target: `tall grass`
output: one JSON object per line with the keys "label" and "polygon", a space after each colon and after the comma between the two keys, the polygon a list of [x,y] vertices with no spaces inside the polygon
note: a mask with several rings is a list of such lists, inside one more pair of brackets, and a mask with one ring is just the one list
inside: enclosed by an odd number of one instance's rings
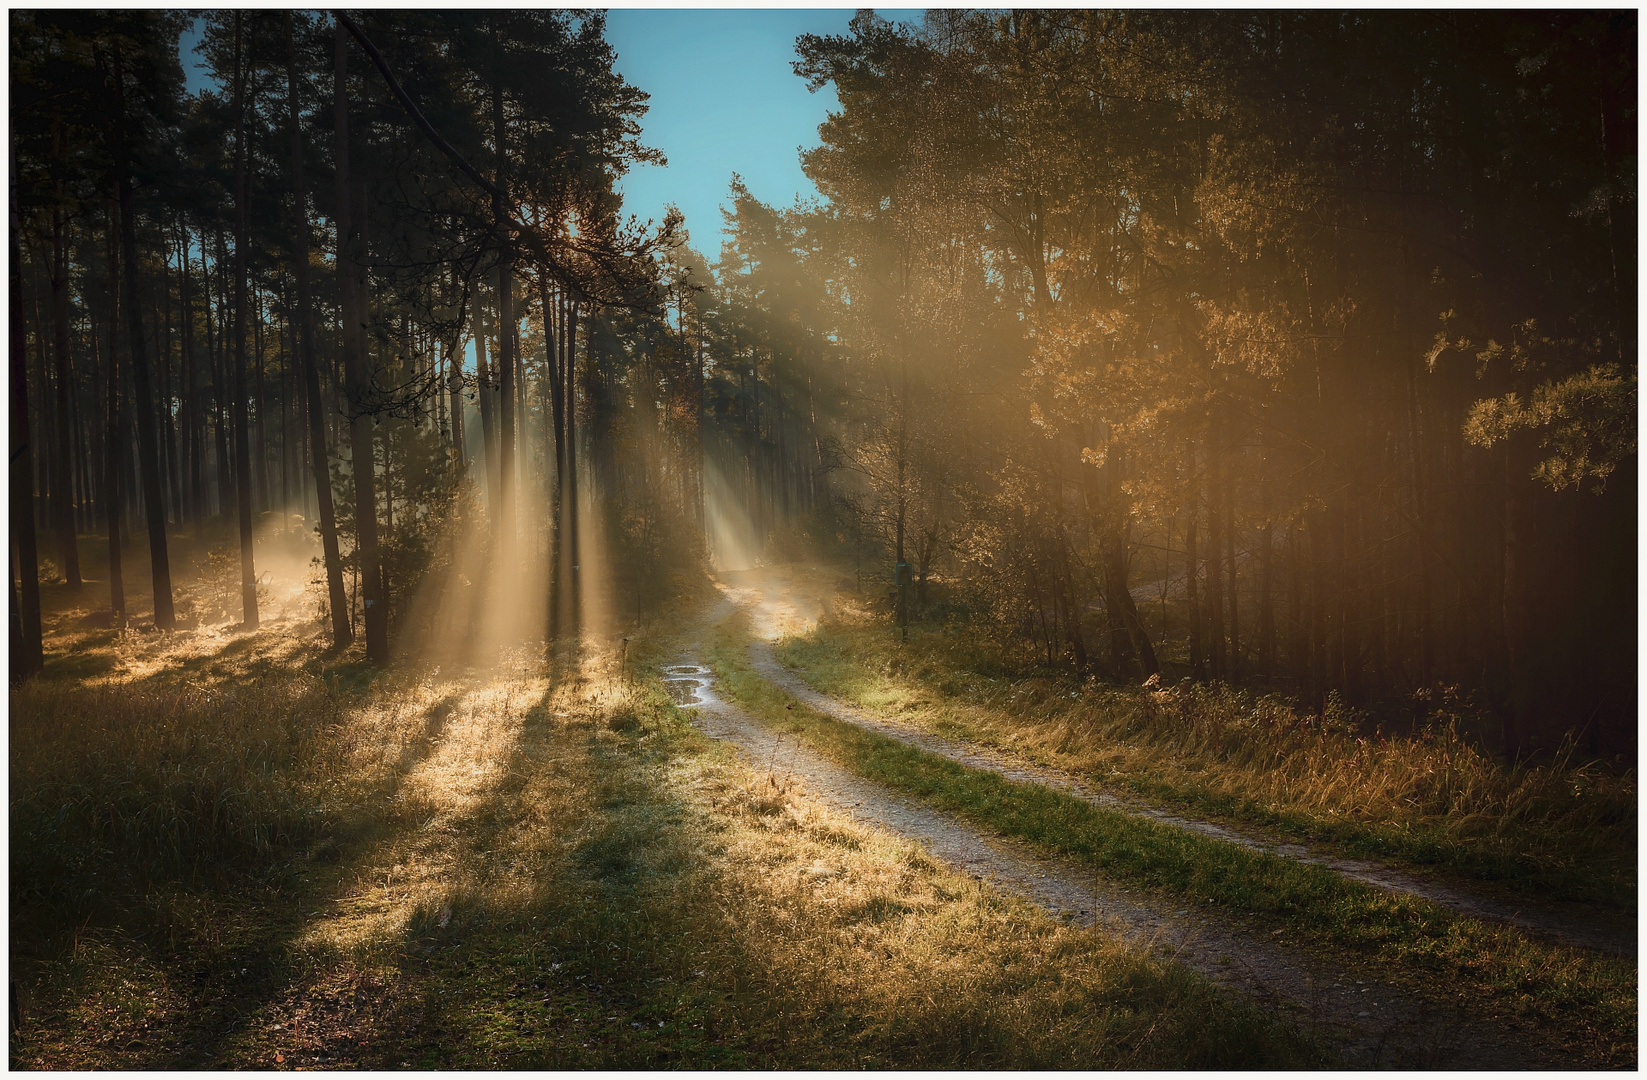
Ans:
{"label": "tall grass", "polygon": [[1576,760],[1571,744],[1551,761],[1504,764],[1464,735],[1468,717],[1444,703],[1415,733],[1367,733],[1365,721],[1332,697],[1320,715],[1304,710],[1278,695],[1259,696],[1224,684],[1118,687],[1064,677],[1014,675],[975,646],[942,633],[918,632],[900,650],[886,627],[869,620],[839,620],[779,646],[778,655],[815,685],[869,707],[895,713],[937,732],[1005,746],[1144,795],[1275,826],[1307,837],[1341,842],[1351,850],[1444,865],[1481,877],[1523,883],[1576,898],[1601,899],[1634,906],[1636,775]]}
{"label": "tall grass", "polygon": [[32,683],[11,692],[11,868],[14,885],[25,896],[57,903],[85,901],[106,890],[111,876],[137,883],[158,878],[190,879],[257,870],[282,853],[318,835],[330,817],[327,792],[340,716],[337,700],[316,677],[294,678],[208,688],[173,680],[83,687],[60,683]]}

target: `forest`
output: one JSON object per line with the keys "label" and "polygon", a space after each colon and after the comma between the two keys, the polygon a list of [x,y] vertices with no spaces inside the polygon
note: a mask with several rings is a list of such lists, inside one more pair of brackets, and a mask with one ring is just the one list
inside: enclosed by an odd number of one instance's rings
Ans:
{"label": "forest", "polygon": [[799,161],[818,198],[766,204],[731,169],[721,222],[626,213],[624,177],[664,163],[598,10],[13,10],[10,14],[10,1062],[21,1068],[972,1068],[1633,1067],[1636,1060],[1636,17],[1634,11],[931,11],[910,23],[859,11],[840,34],[801,34],[789,77],[836,101]]}

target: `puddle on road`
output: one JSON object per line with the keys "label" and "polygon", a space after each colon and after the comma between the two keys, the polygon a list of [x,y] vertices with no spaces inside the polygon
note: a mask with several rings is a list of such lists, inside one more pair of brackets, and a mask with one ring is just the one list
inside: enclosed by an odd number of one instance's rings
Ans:
{"label": "puddle on road", "polygon": [[705,704],[708,698],[708,690],[712,677],[708,668],[697,665],[675,665],[664,669],[664,688],[676,705],[693,706]]}

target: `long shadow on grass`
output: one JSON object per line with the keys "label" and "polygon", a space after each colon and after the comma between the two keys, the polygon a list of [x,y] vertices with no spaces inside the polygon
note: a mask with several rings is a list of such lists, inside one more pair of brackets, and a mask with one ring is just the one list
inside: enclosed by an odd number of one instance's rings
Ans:
{"label": "long shadow on grass", "polygon": [[[172,1031],[108,1048],[112,1057],[86,1059],[103,1067],[187,1067],[210,1063],[236,1034],[238,1019],[262,1011],[289,983],[298,942],[318,901],[329,902],[344,871],[340,857],[386,827],[402,827],[390,820],[407,776],[437,748],[447,718],[472,685],[462,685],[426,709],[378,788],[356,804],[370,808],[364,815],[344,816],[313,807],[325,827],[296,840],[300,845],[238,872],[132,862],[116,853],[90,856],[103,885],[85,896],[92,904],[73,917],[78,933],[55,941],[53,931],[30,932],[64,922],[46,896],[13,912],[13,959],[63,978],[68,966],[78,965],[94,986],[107,980],[77,960],[79,940],[88,932],[110,944],[100,951],[140,978],[152,978],[186,1002]],[[257,661],[251,640],[242,639],[143,679],[163,685],[209,671],[227,681],[274,674],[279,668]],[[335,690],[343,686],[349,704],[359,704],[374,675],[348,663],[321,673]],[[35,1033],[48,1040],[55,1033],[41,1028]]]}
{"label": "long shadow on grass", "polygon": [[[273,1066],[285,1061],[237,1058],[233,1044],[245,1034],[240,1021],[258,1018],[304,978],[305,952],[301,942],[314,923],[310,920],[335,905],[344,882],[373,865],[368,852],[418,828],[397,811],[408,776],[437,751],[449,717],[474,686],[470,679],[423,710],[381,788],[370,797],[367,812],[336,821],[305,850],[276,868],[279,892],[256,914],[274,917],[264,938],[226,966],[232,986],[200,986],[202,998],[215,989],[229,997],[216,1003],[217,1020],[210,1035],[191,1041],[174,1059],[158,1066],[177,1068]],[[347,686],[357,698],[381,672],[360,663],[326,669],[326,676],[333,686]]]}

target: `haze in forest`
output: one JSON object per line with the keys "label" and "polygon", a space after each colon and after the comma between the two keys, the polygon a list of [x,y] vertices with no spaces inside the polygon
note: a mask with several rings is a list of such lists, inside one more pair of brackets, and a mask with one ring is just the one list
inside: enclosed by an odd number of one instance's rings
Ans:
{"label": "haze in forest", "polygon": [[9,360],[13,938],[30,1012],[14,1045],[36,1067],[1217,1067],[1615,1067],[1634,1063],[1638,589],[1637,20],[1634,11],[1012,10],[696,12],[434,9],[12,10]]}

